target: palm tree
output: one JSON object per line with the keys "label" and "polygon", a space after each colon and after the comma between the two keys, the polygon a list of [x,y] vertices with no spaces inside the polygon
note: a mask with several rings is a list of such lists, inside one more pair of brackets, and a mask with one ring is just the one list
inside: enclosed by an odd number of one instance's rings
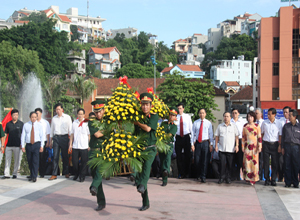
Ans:
{"label": "palm tree", "polygon": [[73,75],[70,81],[70,90],[74,91],[76,94],[80,96],[81,106],[83,108],[83,101],[89,99],[93,92],[97,87],[93,80],[77,75]]}
{"label": "palm tree", "polygon": [[51,107],[51,118],[53,117],[54,105],[60,98],[66,86],[66,83],[62,83],[64,82],[60,80],[60,76],[56,75],[57,76],[53,76],[47,80],[44,81],[43,85],[44,95]]}

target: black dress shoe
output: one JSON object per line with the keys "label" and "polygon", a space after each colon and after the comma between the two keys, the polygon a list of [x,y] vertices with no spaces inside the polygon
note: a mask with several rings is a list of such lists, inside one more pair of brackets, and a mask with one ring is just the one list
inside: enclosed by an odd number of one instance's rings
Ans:
{"label": "black dress shoe", "polygon": [[142,194],[144,194],[145,190],[145,187],[144,186],[140,184],[138,187],[137,191]]}
{"label": "black dress shoe", "polygon": [[11,177],[4,176],[2,177],[0,178],[2,179],[9,179]]}
{"label": "black dress shoe", "polygon": [[32,181],[35,182],[36,182],[36,178],[33,178]]}
{"label": "black dress shoe", "polygon": [[286,183],[285,187],[287,188],[291,187],[291,185],[287,185]]}
{"label": "black dress shoe", "polygon": [[299,185],[297,185],[295,186],[294,184],[294,188],[299,188]]}
{"label": "black dress shoe", "polygon": [[135,177],[131,175],[130,177],[130,181],[133,182],[135,181]]}
{"label": "black dress shoe", "polygon": [[79,182],[84,182],[85,180],[85,178],[80,178]]}
{"label": "black dress shoe", "polygon": [[163,178],[164,177],[168,176],[168,171],[166,170],[164,170],[162,176],[163,174]]}
{"label": "black dress shoe", "polygon": [[266,180],[264,185],[267,186],[271,185],[269,184],[271,183],[267,180]]}
{"label": "black dress shoe", "polygon": [[93,195],[91,196],[96,196],[97,195],[97,191],[96,187],[92,186],[91,188],[90,186],[90,193]]}
{"label": "black dress shoe", "polygon": [[16,179],[18,177],[15,175],[13,175],[12,179]]}
{"label": "black dress shoe", "polygon": [[138,210],[140,211],[144,211],[148,209],[149,209],[150,206],[148,204],[147,206],[143,206]]}
{"label": "black dress shoe", "polygon": [[40,175],[39,178],[44,178],[44,175]]}
{"label": "black dress shoe", "polygon": [[271,186],[277,186],[276,182],[275,181],[271,181]]}
{"label": "black dress shoe", "polygon": [[32,178],[28,178],[28,181],[32,181],[34,179]]}
{"label": "black dress shoe", "polygon": [[98,205],[98,207],[94,210],[99,211],[100,211],[104,209],[105,207],[105,205]]}
{"label": "black dress shoe", "polygon": [[225,181],[223,179],[219,179],[218,184],[221,184]]}
{"label": "black dress shoe", "polygon": [[77,181],[78,176],[79,175],[73,177],[74,182],[76,179]]}
{"label": "black dress shoe", "polygon": [[180,175],[179,174],[178,179],[183,179],[184,177]]}
{"label": "black dress shoe", "polygon": [[231,180],[229,179],[227,179],[226,182],[227,184],[231,184]]}
{"label": "black dress shoe", "polygon": [[166,186],[167,184],[167,182],[163,182],[161,186]]}
{"label": "black dress shoe", "polygon": [[201,181],[202,183],[206,183],[206,179],[204,178],[202,178]]}
{"label": "black dress shoe", "polygon": [[28,179],[32,177],[30,175],[25,177],[28,178]]}

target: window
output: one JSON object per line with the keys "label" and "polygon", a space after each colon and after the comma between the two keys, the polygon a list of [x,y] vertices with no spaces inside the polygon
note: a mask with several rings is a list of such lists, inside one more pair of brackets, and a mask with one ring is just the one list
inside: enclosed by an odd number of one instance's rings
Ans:
{"label": "window", "polygon": [[273,63],[273,75],[275,76],[279,75],[279,63]]}
{"label": "window", "polygon": [[293,36],[292,51],[293,57],[300,57],[298,56],[299,52],[299,41],[300,43],[299,38],[300,40],[299,33],[299,29],[293,29]]}
{"label": "window", "polygon": [[244,63],[244,67],[248,67],[247,68],[249,67],[249,63]]}
{"label": "window", "polygon": [[272,100],[279,100],[279,88],[272,88]]}
{"label": "window", "polygon": [[273,50],[279,50],[279,37],[274,37],[273,40]]}
{"label": "window", "polygon": [[86,68],[85,67],[85,64],[82,64],[82,69]]}

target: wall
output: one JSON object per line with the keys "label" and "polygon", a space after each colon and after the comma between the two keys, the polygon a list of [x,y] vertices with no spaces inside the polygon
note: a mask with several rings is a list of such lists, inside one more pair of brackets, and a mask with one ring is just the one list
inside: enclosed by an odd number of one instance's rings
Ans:
{"label": "wall", "polygon": [[216,108],[220,110],[219,111],[215,110],[212,111],[212,114],[216,117],[215,122],[212,122],[213,128],[214,133],[215,131],[216,130],[218,125],[219,125],[219,121],[220,119],[222,123],[223,121],[223,114],[225,111],[225,96],[215,96],[215,103],[219,106]]}

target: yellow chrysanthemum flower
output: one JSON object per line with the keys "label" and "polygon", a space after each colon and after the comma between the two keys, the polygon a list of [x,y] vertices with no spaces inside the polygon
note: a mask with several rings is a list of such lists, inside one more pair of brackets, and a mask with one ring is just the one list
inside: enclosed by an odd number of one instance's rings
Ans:
{"label": "yellow chrysanthemum flower", "polygon": [[118,158],[115,158],[115,161],[118,161]]}
{"label": "yellow chrysanthemum flower", "polygon": [[120,137],[124,138],[126,135],[125,134],[121,134]]}
{"label": "yellow chrysanthemum flower", "polygon": [[124,159],[125,157],[125,155],[120,156]]}

